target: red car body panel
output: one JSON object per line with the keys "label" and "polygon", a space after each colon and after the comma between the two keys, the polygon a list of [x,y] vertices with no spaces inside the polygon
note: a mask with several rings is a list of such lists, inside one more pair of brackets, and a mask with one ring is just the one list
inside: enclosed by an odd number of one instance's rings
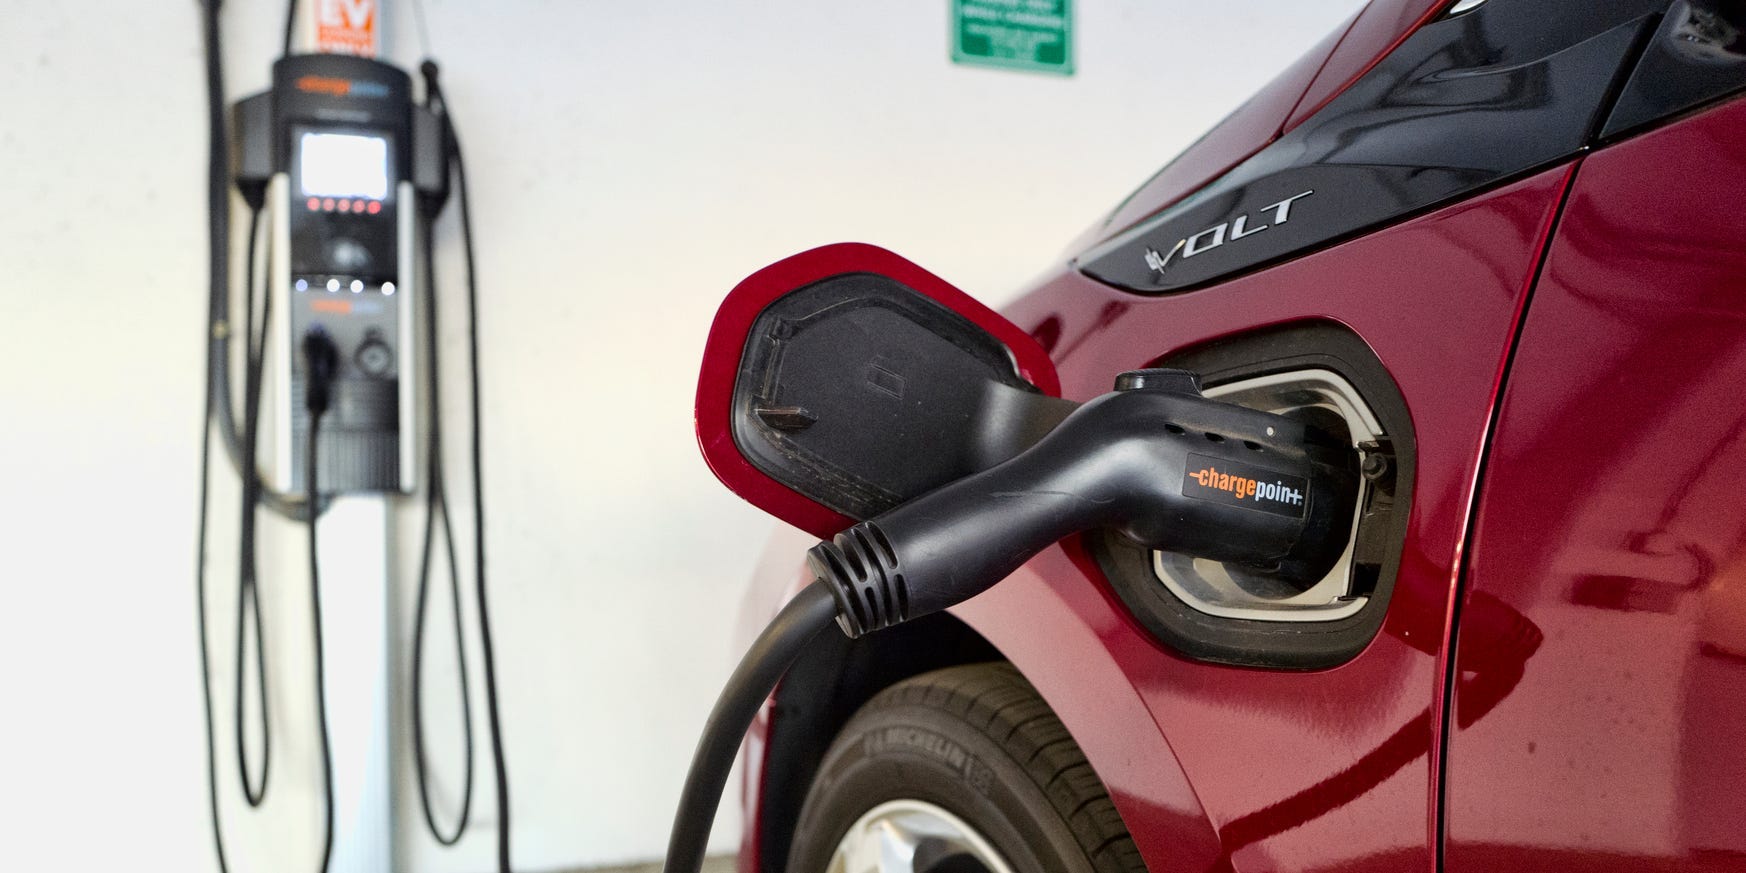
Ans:
{"label": "red car body panel", "polygon": [[[1149,866],[1156,870],[1430,869],[1434,852],[1434,774],[1448,609],[1455,587],[1473,485],[1497,385],[1544,239],[1571,172],[1561,167],[1383,231],[1206,291],[1161,298],[1136,298],[1065,270],[1010,308],[1008,315],[1051,348],[1066,398],[1087,399],[1107,391],[1115,376],[1179,350],[1270,324],[1316,319],[1339,322],[1366,339],[1397,381],[1419,434],[1419,476],[1403,565],[1383,632],[1361,655],[1337,669],[1305,674],[1236,669],[1188,661],[1159,645],[1128,616],[1085,551],[1074,541],[1048,550],[1000,585],[953,611],[1014,661],[1061,717],[1111,792]],[[749,815],[740,869],[758,870],[757,821]],[[767,713],[747,741],[756,762],[768,728]],[[747,809],[756,811],[760,784],[747,780]]]}
{"label": "red car body panel", "polygon": [[[1526,617],[1544,638],[1510,695],[1477,719],[1466,687],[1456,694],[1448,773],[1448,871],[1746,870],[1746,516],[1740,499],[1746,474],[1746,218],[1738,201],[1746,186],[1746,103],[1738,101],[1594,154],[1581,166],[1515,354],[1484,481],[1474,537],[1470,597],[1495,597]],[[1457,665],[1464,676],[1483,652],[1470,644],[1465,617]]]}
{"label": "red car body panel", "polygon": [[1152,869],[1317,870],[1373,863],[1379,868],[1427,871],[1433,855],[1434,718],[1439,702],[1447,609],[1455,587],[1470,496],[1499,378],[1545,235],[1570,171],[1561,167],[1444,210],[1204,292],[1140,299],[1066,271],[1010,309],[1015,322],[1057,339],[1054,353],[1066,398],[1087,399],[1107,391],[1116,375],[1181,349],[1269,324],[1306,319],[1336,320],[1367,341],[1397,381],[1419,435],[1419,476],[1403,565],[1383,632],[1360,656],[1336,669],[1310,674],[1246,670],[1191,662],[1161,647],[1129,618],[1092,563],[1074,547],[1051,550],[1002,584],[956,611],[1016,664],[1054,707],[1106,782]]}

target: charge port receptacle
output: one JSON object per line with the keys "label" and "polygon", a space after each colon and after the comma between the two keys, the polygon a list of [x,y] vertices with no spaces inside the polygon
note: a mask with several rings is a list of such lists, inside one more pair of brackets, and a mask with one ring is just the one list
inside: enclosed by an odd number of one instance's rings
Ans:
{"label": "charge port receptacle", "polygon": [[[1354,522],[1345,550],[1328,574],[1307,588],[1299,588],[1243,567],[1165,552],[1152,553],[1152,569],[1159,582],[1195,611],[1224,618],[1277,622],[1333,621],[1362,611],[1377,581],[1372,548],[1364,547],[1387,530],[1385,514],[1392,510],[1390,468],[1380,475],[1363,477]],[[1302,418],[1350,443],[1366,465],[1389,467],[1388,438],[1379,421],[1349,382],[1330,370],[1311,369],[1254,377],[1205,388],[1204,395],[1251,408]]]}

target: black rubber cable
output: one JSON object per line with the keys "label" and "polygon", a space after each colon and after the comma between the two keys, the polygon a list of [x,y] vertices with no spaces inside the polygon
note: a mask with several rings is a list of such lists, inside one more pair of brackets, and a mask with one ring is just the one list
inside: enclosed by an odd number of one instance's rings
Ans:
{"label": "black rubber cable", "polygon": [[199,634],[199,648],[206,737],[207,790],[213,830],[213,840],[220,873],[229,873],[223,845],[216,768],[216,744],[213,740],[215,726],[206,613],[206,588],[205,579],[210,452],[212,423],[212,404],[209,392],[205,398],[201,426],[200,474],[197,545],[195,562],[197,627]]}
{"label": "black rubber cable", "polygon": [[[271,770],[271,734],[264,626],[259,590],[256,545],[256,525],[260,486],[259,476],[243,476],[239,511],[238,590],[235,660],[234,728],[239,777],[246,802],[252,808],[258,808],[264,800]],[[254,302],[254,265],[262,210],[252,209],[250,215],[244,294],[245,360],[245,408],[242,469],[256,469],[264,347],[271,320],[272,281],[264,283],[258,315]],[[246,631],[252,625],[256,647],[255,667],[261,735],[261,773],[258,787],[250,779],[245,740]]]}
{"label": "black rubber cable", "polygon": [[283,36],[282,57],[289,57],[292,53],[295,27],[298,9],[298,0],[288,0]]}
{"label": "black rubber cable", "polygon": [[[215,723],[208,632],[206,575],[211,446],[217,403],[217,377],[221,355],[228,351],[219,338],[229,288],[219,280],[228,277],[228,181],[225,176],[222,80],[219,46],[219,0],[202,0],[202,33],[205,52],[211,128],[209,175],[210,240],[209,263],[212,280],[208,318],[204,325],[207,381],[201,419],[198,525],[195,562],[196,620],[199,637],[200,671],[206,739],[207,792],[215,854],[220,873],[229,873],[223,841],[218,785]],[[221,287],[226,301],[219,301]]]}
{"label": "black rubber cable", "polygon": [[[308,556],[315,690],[315,701],[318,723],[323,773],[324,829],[321,870],[325,873],[330,867],[334,838],[333,768],[325,696],[325,667],[323,625],[320,592],[321,586],[318,559],[317,517],[311,516],[306,520],[307,528]],[[310,408],[306,444],[304,474],[305,494],[316,495],[318,487],[317,465],[320,421],[325,409]]]}
{"label": "black rubber cable", "polygon": [[[465,263],[469,325],[470,415],[475,588],[481,644],[485,700],[489,724],[498,815],[497,830],[497,852],[499,873],[511,873],[511,805],[488,600],[482,450],[481,379],[480,372],[477,263],[464,160],[453,119],[438,77],[440,68],[428,58],[420,67],[427,88],[427,105],[440,114],[450,172],[456,182]],[[431,285],[431,311],[435,313],[434,266],[427,271],[427,283]],[[415,688],[420,684],[421,652],[415,650]],[[427,806],[425,812],[434,836],[442,840]],[[421,729],[422,719],[415,712],[415,729]]]}
{"label": "black rubber cable", "polygon": [[[232,394],[230,337],[233,331],[230,321],[230,189],[229,134],[224,91],[219,13],[222,0],[201,0],[208,104],[209,142],[208,177],[209,295],[207,316],[209,353],[207,363],[208,390],[213,394],[209,418],[214,418],[228,459],[240,476],[259,476],[258,472],[243,466],[242,438],[237,425]],[[302,497],[263,486],[258,491],[262,505],[287,518],[300,521],[306,519],[311,507]],[[324,507],[315,500],[315,511],[319,513]]]}
{"label": "black rubber cable", "polygon": [[[243,442],[235,420],[230,373],[230,217],[229,136],[224,95],[220,17],[222,0],[200,0],[208,115],[209,148],[208,161],[208,312],[205,320],[206,376],[201,425],[200,478],[195,574],[203,710],[206,732],[207,793],[211,816],[213,844],[220,873],[228,873],[228,861],[223,842],[207,603],[207,577],[212,440],[214,428],[232,466],[260,504],[288,518],[311,522],[325,508],[318,495],[310,501],[263,486],[251,456],[245,464]],[[239,617],[246,608],[251,613],[259,658],[257,662],[262,728],[262,771],[259,789],[251,787],[242,742],[242,685],[243,625],[238,626],[238,677],[237,742],[244,794],[252,806],[258,804],[266,789],[271,746],[264,641],[257,589],[251,584],[246,592],[239,583]],[[245,357],[255,361],[263,355],[271,298],[262,300],[262,327],[253,332],[253,268],[260,203],[250,199],[252,209],[245,321]],[[258,368],[251,367],[244,379],[258,386]],[[326,792],[331,819],[331,777]],[[324,856],[331,854],[331,828]],[[322,715],[325,748],[325,708]],[[245,518],[253,513],[245,506]]]}
{"label": "black rubber cable", "polygon": [[712,824],[735,756],[745,733],[761,707],[791,665],[814,637],[837,619],[836,603],[826,586],[816,582],[806,587],[784,606],[753,643],[732,674],[705,723],[682,790],[663,869],[664,873],[697,873],[703,861]]}
{"label": "black rubber cable", "polygon": [[[199,637],[200,671],[206,739],[207,790],[214,848],[220,873],[229,873],[223,843],[218,786],[214,712],[207,615],[206,569],[211,445],[215,407],[212,375],[217,369],[216,358],[222,347],[215,339],[218,312],[212,310],[204,326],[208,378],[202,406],[199,469],[199,497],[195,567],[196,597],[196,620]],[[213,103],[219,107],[212,117],[213,183],[209,192],[209,207],[228,209],[228,188],[223,179],[219,159],[222,142],[222,78],[218,57],[219,0],[203,0],[202,31],[205,48],[209,95],[220,95]],[[228,275],[228,233],[215,230],[210,241],[210,269],[214,277]]]}
{"label": "black rubber cable", "polygon": [[443,99],[444,123],[455,172],[465,258],[469,323],[468,352],[472,390],[470,400],[471,439],[470,456],[472,469],[475,536],[475,579],[484,671],[486,705],[490,728],[499,814],[497,847],[500,873],[511,873],[511,806],[493,642],[486,587],[486,557],[484,497],[482,470],[482,416],[477,263],[465,165],[447,102]]}
{"label": "black rubber cable", "polygon": [[[411,694],[415,770],[423,817],[433,838],[443,846],[453,846],[463,836],[470,817],[473,794],[474,737],[470,713],[471,690],[464,644],[458,564],[452,527],[446,501],[438,369],[437,299],[434,286],[433,221],[427,219],[422,229],[426,283],[425,320],[427,415],[427,460],[426,517],[417,590],[413,636],[413,674]],[[436,822],[428,786],[428,764],[424,743],[423,698],[422,692],[424,639],[433,543],[439,516],[447,549],[451,598],[454,610],[453,627],[460,692],[460,719],[463,731],[463,783],[460,809],[452,832],[445,834]]]}
{"label": "black rubber cable", "polygon": [[[208,233],[209,237],[208,388],[215,395],[209,405],[226,423],[220,429],[229,448],[235,433],[227,379],[220,393],[218,373],[228,371],[228,325],[230,240],[229,233],[230,190],[227,122],[225,111],[219,24],[220,0],[202,0],[202,15],[209,122],[208,199]],[[232,459],[240,462],[240,448],[231,450]]]}
{"label": "black rubber cable", "polygon": [[466,270],[468,312],[469,316],[468,351],[472,389],[470,400],[471,436],[470,458],[472,469],[475,536],[475,580],[484,672],[486,705],[491,735],[499,818],[497,825],[499,872],[511,872],[511,807],[492,633],[487,594],[484,490],[482,474],[481,376],[479,333],[477,263],[465,164],[446,100],[442,100],[444,123],[456,178]]}

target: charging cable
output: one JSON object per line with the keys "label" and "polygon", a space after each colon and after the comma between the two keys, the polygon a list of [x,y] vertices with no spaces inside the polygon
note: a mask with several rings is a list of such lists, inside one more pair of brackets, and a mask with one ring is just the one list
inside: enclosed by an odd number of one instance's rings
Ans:
{"label": "charging cable", "polygon": [[[261,505],[290,518],[307,519],[319,514],[320,501],[297,498],[262,486],[254,460],[259,407],[259,363],[267,327],[270,298],[262,301],[258,327],[254,302],[254,267],[265,191],[244,190],[244,198],[251,210],[244,295],[245,433],[240,434],[234,414],[230,373],[230,208],[229,147],[224,102],[220,21],[221,0],[201,0],[209,121],[208,202],[209,210],[209,304],[206,322],[206,387],[202,414],[197,549],[195,564],[197,623],[200,639],[201,674],[207,743],[208,798],[212,816],[214,844],[220,871],[229,870],[223,845],[217,774],[216,733],[211,683],[206,576],[212,430],[216,429],[232,465],[243,481],[235,663],[235,736],[243,798],[253,808],[264,802],[271,770],[272,745],[263,620],[255,570],[254,537],[255,508]],[[261,767],[258,782],[249,776],[244,734],[246,640],[251,627],[257,655],[255,669],[261,730]]]}
{"label": "charging cable", "polygon": [[[447,164],[443,190],[419,199],[423,213],[429,410],[427,512],[414,627],[413,678],[413,743],[421,809],[428,830],[440,845],[453,846],[465,832],[472,807],[474,744],[469,714],[471,695],[460,621],[459,571],[447,506],[446,477],[443,465],[438,381],[437,302],[433,239],[435,219],[448,198],[447,181],[452,178],[460,215],[468,317],[468,359],[470,374],[470,456],[472,495],[475,593],[483,664],[484,700],[489,722],[497,810],[497,853],[499,873],[511,873],[511,808],[487,590],[482,444],[477,264],[465,162],[450,108],[441,86],[438,65],[428,58],[419,65],[425,85],[427,106],[440,121]],[[452,832],[444,833],[435,820],[429,789],[429,768],[425,753],[422,687],[426,610],[435,524],[440,516],[447,548],[461,701],[465,771],[460,810]]]}
{"label": "charging cable", "polygon": [[[237,422],[233,405],[230,340],[239,327],[230,321],[230,190],[229,133],[225,112],[220,21],[221,0],[200,0],[210,135],[208,169],[209,302],[206,326],[207,361],[200,458],[201,474],[196,563],[197,625],[200,636],[201,673],[207,742],[208,798],[212,816],[214,845],[220,871],[228,871],[220,816],[216,745],[206,613],[207,595],[206,577],[211,449],[214,428],[242,484],[239,526],[237,626],[235,645],[235,742],[243,800],[253,809],[265,802],[273,753],[268,672],[255,537],[258,508],[264,508],[310,526],[312,579],[314,523],[325,507],[315,487],[307,487],[301,495],[277,491],[264,483],[256,466],[265,347],[272,307],[272,282],[263,283],[257,309],[255,265],[266,193],[264,186],[238,186],[250,211],[243,297],[243,422]],[[259,779],[250,776],[245,738],[246,676],[254,672],[261,737]],[[292,0],[287,11],[286,54],[297,3]],[[254,645],[254,671],[246,669],[251,628]],[[327,406],[329,386],[310,386],[319,393],[323,411]],[[318,678],[318,706],[325,707],[323,686]],[[324,761],[326,754],[326,716],[322,710]],[[330,825],[323,861],[332,853]],[[326,791],[331,825],[331,784]],[[314,474],[312,454],[306,478]],[[323,336],[326,347],[333,352],[332,340]],[[315,422],[309,434],[313,451]],[[315,634],[321,634],[318,609]]]}
{"label": "charging cable", "polygon": [[784,606],[753,643],[732,674],[707,719],[682,790],[663,869],[664,873],[697,873],[701,868],[711,827],[736,753],[746,730],[783,675],[812,640],[837,619],[837,604],[828,586],[816,581],[803,589]]}
{"label": "charging cable", "polygon": [[[1351,449],[1301,421],[1207,399],[1192,372],[1157,369],[1126,372],[1116,379],[1116,390],[1085,403],[1024,450],[1001,463],[913,498],[843,531],[808,551],[808,568],[815,579],[781,610],[736,668],[707,721],[685,782],[671,835],[664,873],[698,873],[717,806],[738,746],[757,711],[810,639],[833,620],[852,638],[949,608],[991,588],[1041,551],[1066,537],[1094,529],[1114,530],[1146,548],[1235,562],[1295,584],[1318,578],[1334,565],[1348,539],[1358,480],[1358,459]],[[1200,484],[1216,466],[1246,471],[1248,486],[1227,492]],[[1253,508],[1264,498],[1289,508],[1270,511]]]}
{"label": "charging cable", "polygon": [[[332,760],[325,697],[325,665],[317,534],[318,518],[312,513],[307,520],[307,534],[310,602],[313,633],[315,694],[323,772],[324,828],[321,870],[326,873],[331,861],[334,832],[334,810]],[[315,325],[306,332],[301,346],[305,361],[306,406],[309,424],[305,445],[304,490],[312,498],[318,494],[319,431],[322,418],[330,406],[332,385],[338,372],[338,348],[323,327]]]}

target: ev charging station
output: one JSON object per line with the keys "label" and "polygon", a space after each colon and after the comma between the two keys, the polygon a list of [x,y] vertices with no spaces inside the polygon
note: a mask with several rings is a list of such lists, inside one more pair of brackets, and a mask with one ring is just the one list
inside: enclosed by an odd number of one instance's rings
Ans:
{"label": "ev charging station", "polygon": [[[303,443],[310,437],[310,415],[302,401],[309,373],[295,341],[314,328],[325,329],[338,349],[330,422],[320,435],[317,492],[336,495],[319,522],[324,545],[324,656],[348,669],[331,673],[325,684],[333,765],[334,870],[392,869],[392,781],[389,554],[390,494],[410,494],[416,486],[414,315],[418,210],[410,174],[414,145],[410,77],[372,59],[335,53],[286,57],[274,65],[272,89],[238,104],[239,180],[266,179],[269,248],[267,282],[273,286],[270,396],[274,396],[270,482],[281,491],[296,491],[305,478]],[[420,156],[440,162],[439,144],[427,140]]]}
{"label": "ev charging station", "polygon": [[[335,404],[324,433],[317,483],[321,492],[352,495],[411,494],[416,484],[414,314],[418,292],[416,254],[420,246],[421,196],[441,196],[442,136],[429,112],[412,104],[410,77],[391,66],[366,58],[319,54],[288,57],[275,64],[273,89],[238,104],[240,152],[249,163],[267,163],[267,201],[271,225],[268,281],[275,286],[273,381],[276,396],[272,482],[282,490],[294,490],[303,479],[298,448],[309,433],[309,416],[299,402],[307,375],[293,341],[319,325],[338,346],[340,365],[333,388]],[[253,181],[262,170],[245,165],[238,178]],[[424,189],[415,188],[413,168],[423,168]]]}
{"label": "ev charging station", "polygon": [[[465,834],[472,805],[472,734],[459,579],[445,493],[437,389],[433,225],[449,198],[451,175],[459,180],[470,313],[478,313],[463,165],[433,61],[424,61],[424,100],[415,99],[413,77],[380,59],[381,0],[319,0],[289,7],[284,56],[272,63],[271,89],[224,106],[217,0],[203,0],[213,123],[212,186],[213,276],[207,441],[217,429],[243,482],[236,633],[236,746],[244,799],[257,809],[265,799],[272,767],[267,658],[258,585],[304,583],[303,579],[257,579],[254,513],[262,505],[307,524],[309,589],[325,791],[323,870],[364,872],[401,870],[395,847],[395,761],[412,753],[426,822],[438,843],[451,846]],[[418,688],[437,519],[447,541],[467,770],[452,833],[443,834],[431,812]],[[508,870],[508,806],[485,597],[479,459],[477,335],[472,338],[474,569],[495,765],[499,865]],[[397,578],[394,517],[415,493],[425,497],[425,529],[409,677],[395,676]],[[211,676],[211,632],[207,625],[207,502],[203,485],[200,586],[213,825],[221,870],[249,852],[225,842]],[[229,229],[233,186],[250,209],[242,320],[230,320]],[[260,775],[253,778],[244,739],[245,676],[259,683]],[[396,742],[394,703],[408,687],[413,705],[411,750]],[[230,338],[243,335],[242,422],[234,417]],[[256,662],[245,666],[245,639],[252,617]],[[315,52],[290,52],[299,29]]]}

